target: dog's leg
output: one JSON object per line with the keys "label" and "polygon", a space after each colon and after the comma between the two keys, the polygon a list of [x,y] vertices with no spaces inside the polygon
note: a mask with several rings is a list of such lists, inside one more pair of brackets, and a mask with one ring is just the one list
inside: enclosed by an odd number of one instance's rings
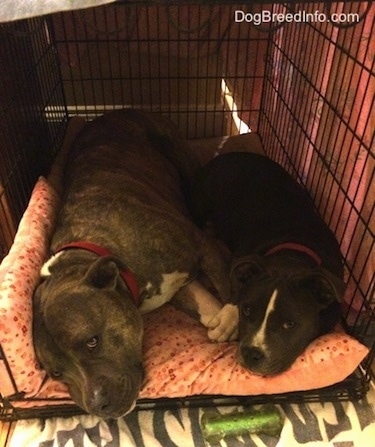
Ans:
{"label": "dog's leg", "polygon": [[201,239],[199,242],[200,251],[202,256],[201,261],[201,268],[210,280],[217,292],[219,300],[223,303],[227,303],[230,302],[230,292],[229,269],[229,263],[227,263],[223,254],[218,244],[212,236],[204,232]]}
{"label": "dog's leg", "polygon": [[209,322],[207,326],[208,328],[208,336],[211,340],[220,342],[227,341],[232,341],[238,339],[239,310],[237,305],[229,303],[226,303],[220,310]]}
{"label": "dog's leg", "polygon": [[238,334],[238,307],[232,304],[225,304],[222,308],[222,304],[197,280],[194,280],[179,290],[172,300],[172,304],[200,321],[204,326],[208,328],[208,336],[212,341],[221,342],[237,339]]}

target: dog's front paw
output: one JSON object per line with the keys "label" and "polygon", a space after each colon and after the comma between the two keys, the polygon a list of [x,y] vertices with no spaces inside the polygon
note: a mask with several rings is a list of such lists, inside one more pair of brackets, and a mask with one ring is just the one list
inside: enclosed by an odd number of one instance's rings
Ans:
{"label": "dog's front paw", "polygon": [[217,342],[232,341],[238,339],[238,332],[239,314],[238,307],[233,304],[225,304],[220,310],[209,322],[207,326],[208,328],[208,337],[213,341]]}

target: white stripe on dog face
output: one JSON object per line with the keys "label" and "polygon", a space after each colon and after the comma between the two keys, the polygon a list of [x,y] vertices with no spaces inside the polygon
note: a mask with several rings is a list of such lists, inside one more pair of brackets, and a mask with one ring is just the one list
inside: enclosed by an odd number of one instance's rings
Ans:
{"label": "white stripe on dog face", "polygon": [[279,290],[275,289],[271,296],[266,310],[264,319],[259,330],[258,331],[254,336],[251,344],[255,347],[260,348],[264,350],[266,349],[265,338],[266,330],[268,321],[270,314],[274,311],[276,299],[278,295],[278,291]]}

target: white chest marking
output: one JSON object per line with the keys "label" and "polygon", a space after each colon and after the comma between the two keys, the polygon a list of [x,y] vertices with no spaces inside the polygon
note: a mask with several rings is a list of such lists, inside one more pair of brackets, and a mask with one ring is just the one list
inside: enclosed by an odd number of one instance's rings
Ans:
{"label": "white chest marking", "polygon": [[[189,274],[185,272],[181,272],[175,271],[177,272],[162,274],[162,281],[160,285],[160,289],[159,293],[152,295],[151,292],[149,297],[144,300],[139,309],[141,313],[146,313],[160,307],[164,304],[171,300],[171,299],[180,288],[187,283],[188,278]],[[151,291],[152,285],[145,287]]]}
{"label": "white chest marking", "polygon": [[41,268],[40,273],[41,277],[43,278],[47,277],[51,275],[50,268],[56,261],[58,258],[62,253],[62,251],[54,255],[45,262]]}
{"label": "white chest marking", "polygon": [[278,293],[278,289],[275,289],[270,298],[265,314],[264,319],[258,331],[254,336],[251,345],[265,350],[267,349],[266,342],[266,330],[269,317],[275,308],[275,304]]}

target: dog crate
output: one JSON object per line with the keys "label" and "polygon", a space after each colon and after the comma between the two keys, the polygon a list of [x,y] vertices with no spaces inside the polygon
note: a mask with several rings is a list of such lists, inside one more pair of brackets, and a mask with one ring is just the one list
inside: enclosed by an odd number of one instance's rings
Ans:
{"label": "dog crate", "polygon": [[[161,113],[172,119],[190,141],[253,132],[258,135],[266,154],[286,168],[309,192],[318,210],[337,237],[344,257],[347,287],[346,299],[343,309],[346,331],[369,347],[369,354],[353,374],[343,382],[326,389],[288,394],[234,398],[232,402],[271,402],[352,399],[364,397],[369,386],[375,344],[374,291],[375,172],[374,149],[375,109],[374,26],[375,6],[370,2],[274,2],[256,1],[242,4],[215,1],[205,2],[139,1],[111,2],[97,7],[62,11],[39,11],[37,16],[27,18],[29,10],[18,16],[7,15],[6,3],[1,7],[0,42],[0,254],[3,258],[10,248],[33,187],[38,177],[47,173],[62,142],[70,118],[77,115],[89,120],[115,108],[132,107]],[[32,398],[25,409],[14,409],[11,396],[2,396],[0,403],[0,418],[9,419],[75,414],[81,411],[73,406],[34,407]],[[203,405],[206,399],[193,398],[176,404]],[[0,346],[0,359],[6,371],[10,371],[8,360]],[[172,405],[171,401],[160,400],[159,405]],[[144,409],[156,404],[143,401]],[[15,392],[16,401],[24,398]]]}

